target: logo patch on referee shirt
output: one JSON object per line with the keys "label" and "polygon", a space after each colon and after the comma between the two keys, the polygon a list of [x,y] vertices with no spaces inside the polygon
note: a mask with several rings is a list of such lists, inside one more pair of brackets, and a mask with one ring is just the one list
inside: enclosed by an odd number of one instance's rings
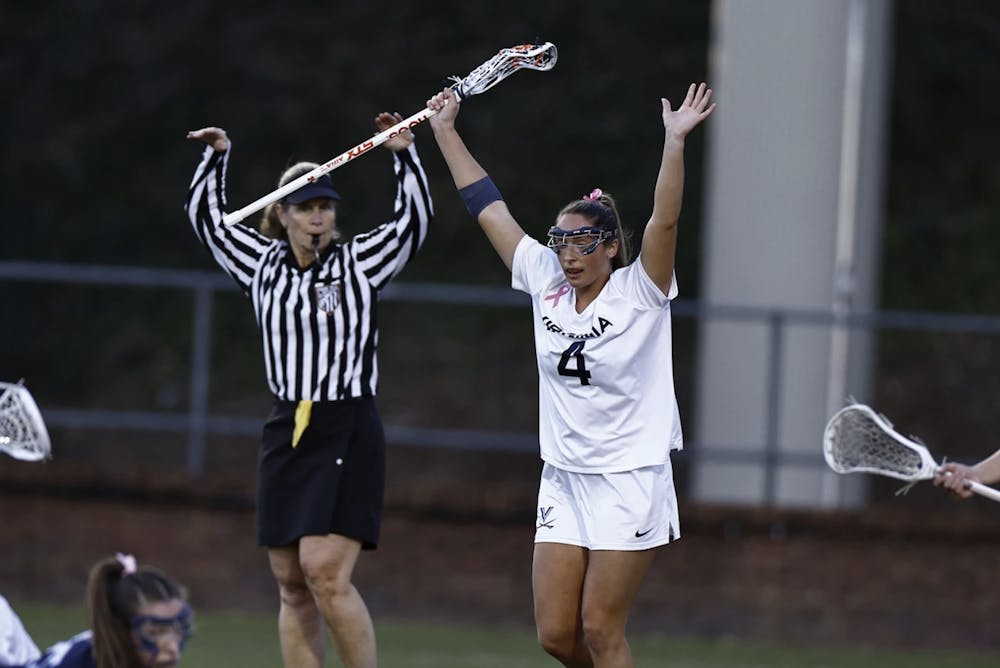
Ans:
{"label": "logo patch on referee shirt", "polygon": [[341,286],[341,280],[328,283],[316,283],[314,287],[316,298],[318,308],[326,313],[328,316],[333,314],[340,302]]}

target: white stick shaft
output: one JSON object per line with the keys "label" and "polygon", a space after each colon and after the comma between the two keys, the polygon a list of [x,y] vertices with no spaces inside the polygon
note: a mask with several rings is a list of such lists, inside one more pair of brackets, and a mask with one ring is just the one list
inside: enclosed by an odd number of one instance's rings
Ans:
{"label": "white stick shaft", "polygon": [[983,496],[992,500],[1000,502],[1000,491],[992,487],[976,482],[968,481],[967,485],[969,490],[979,495]]}
{"label": "white stick shaft", "polygon": [[238,210],[224,215],[223,222],[228,226],[240,221],[321,176],[345,164],[396,136],[411,129],[437,113],[428,107],[350,149],[294,180]]}

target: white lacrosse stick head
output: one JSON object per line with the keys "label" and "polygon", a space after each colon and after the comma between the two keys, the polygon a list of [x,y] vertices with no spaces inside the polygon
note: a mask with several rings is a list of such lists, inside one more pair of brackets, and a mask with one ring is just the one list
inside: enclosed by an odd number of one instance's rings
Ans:
{"label": "white lacrosse stick head", "polygon": [[48,433],[37,405],[29,391],[23,384],[0,382],[0,450],[17,459],[25,461],[39,461],[51,458],[51,445]]}
{"label": "white lacrosse stick head", "polygon": [[824,432],[823,449],[827,464],[837,473],[865,472],[887,476],[910,482],[933,478],[936,474],[938,467],[926,446],[897,432],[889,421],[866,405],[855,403],[842,408],[829,421]]}
{"label": "white lacrosse stick head", "polygon": [[527,69],[545,71],[552,69],[556,64],[558,53],[554,44],[547,42],[543,44],[523,44],[501,50],[489,60],[477,67],[464,78],[450,77],[455,83],[452,87],[456,92],[460,101],[470,96],[482,93],[520,69]]}

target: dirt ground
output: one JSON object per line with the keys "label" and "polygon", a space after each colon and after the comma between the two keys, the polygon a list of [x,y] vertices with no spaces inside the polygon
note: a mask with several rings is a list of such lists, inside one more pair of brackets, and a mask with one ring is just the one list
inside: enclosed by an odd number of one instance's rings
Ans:
{"label": "dirt ground", "polygon": [[[969,512],[970,503],[948,499],[929,510],[917,499],[859,513],[815,513],[681,505],[683,539],[660,551],[634,607],[630,628],[678,636],[721,637],[813,643],[846,643],[1000,649],[1000,593],[993,570],[1000,551],[1000,521],[995,513]],[[0,462],[0,507],[5,523],[4,548],[0,553],[0,591],[17,600],[80,601],[87,568],[95,559],[118,550],[130,552],[169,571],[189,587],[196,607],[276,610],[276,595],[263,550],[254,545],[253,482],[245,474],[204,478],[101,474],[72,463],[31,465]],[[496,453],[460,457],[451,452],[410,450],[392,455],[381,548],[362,557],[355,580],[375,616],[531,625],[530,566],[537,460]]]}

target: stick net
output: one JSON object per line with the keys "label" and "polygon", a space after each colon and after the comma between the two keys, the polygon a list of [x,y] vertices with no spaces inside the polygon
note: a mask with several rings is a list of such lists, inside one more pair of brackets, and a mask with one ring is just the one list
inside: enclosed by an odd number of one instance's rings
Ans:
{"label": "stick net", "polygon": [[932,478],[937,467],[925,446],[898,434],[886,418],[864,405],[853,404],[839,411],[830,421],[826,428],[824,440],[824,455],[830,467],[839,473],[866,472],[884,475],[907,481]]}
{"label": "stick net", "polygon": [[51,458],[51,445],[48,433],[38,407],[30,393],[21,383],[10,383],[0,382],[0,450],[17,459],[25,461],[38,461]]}
{"label": "stick net", "polygon": [[453,77],[449,78],[454,82],[453,87],[460,99],[479,94],[491,88],[521,68],[539,71],[551,70],[557,62],[558,53],[554,44],[547,42],[541,45],[531,44],[524,44],[500,50],[496,55],[473,70],[465,78]]}

